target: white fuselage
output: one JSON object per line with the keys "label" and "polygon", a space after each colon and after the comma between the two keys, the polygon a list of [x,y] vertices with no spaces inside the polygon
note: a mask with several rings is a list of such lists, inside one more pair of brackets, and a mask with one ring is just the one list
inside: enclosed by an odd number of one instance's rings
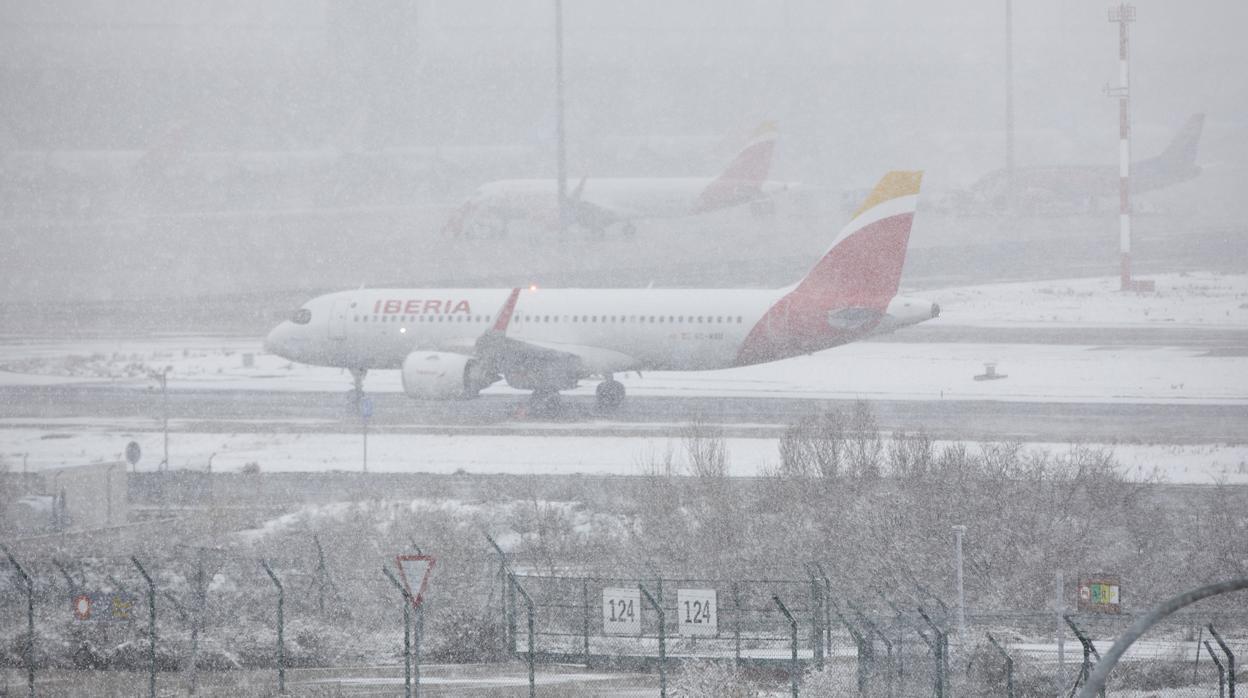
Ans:
{"label": "white fuselage", "polygon": [[[699,197],[716,178],[704,177],[682,178],[609,178],[587,179],[574,199],[609,212],[621,220],[682,217],[699,213]],[[557,181],[552,179],[516,179],[495,182],[482,186],[470,200],[471,207],[508,219],[530,219],[543,221],[557,215]],[[761,194],[769,194],[794,186],[787,182],[763,181],[760,188]],[[579,180],[567,180],[569,196],[581,184]]]}
{"label": "white fuselage", "polygon": [[[586,375],[645,369],[684,370],[726,368],[741,364],[738,358],[750,332],[788,289],[762,290],[642,289],[632,290],[530,289],[521,291],[506,333],[507,338],[580,356]],[[398,369],[412,351],[472,352],[476,340],[492,328],[512,289],[373,289],[327,294],[306,303],[307,323],[283,322],[265,340],[270,351],[303,363],[359,369]],[[930,319],[936,310],[928,301],[898,297],[889,306],[888,315],[875,330],[884,331]]]}

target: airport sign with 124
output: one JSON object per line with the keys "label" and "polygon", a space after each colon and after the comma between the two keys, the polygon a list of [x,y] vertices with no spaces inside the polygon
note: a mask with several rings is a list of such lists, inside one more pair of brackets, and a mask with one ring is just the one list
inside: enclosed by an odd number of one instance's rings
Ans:
{"label": "airport sign with 124", "polygon": [[623,587],[621,588],[604,588],[602,594],[602,615],[603,631],[604,635],[637,636],[641,634],[641,605],[640,592],[637,587]]}

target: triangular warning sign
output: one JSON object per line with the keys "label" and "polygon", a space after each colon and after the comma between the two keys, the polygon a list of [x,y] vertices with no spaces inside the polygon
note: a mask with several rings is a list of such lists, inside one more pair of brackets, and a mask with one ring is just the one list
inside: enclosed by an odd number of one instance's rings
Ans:
{"label": "triangular warning sign", "polygon": [[434,557],[423,555],[401,555],[396,558],[400,572],[400,576],[404,586],[407,590],[414,607],[418,609],[423,601],[423,596],[427,588],[429,576],[435,563]]}

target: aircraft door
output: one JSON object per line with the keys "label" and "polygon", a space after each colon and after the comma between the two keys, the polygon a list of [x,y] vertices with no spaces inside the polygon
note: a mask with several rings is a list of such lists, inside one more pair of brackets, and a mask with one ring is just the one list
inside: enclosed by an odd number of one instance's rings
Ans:
{"label": "aircraft door", "polygon": [[333,304],[328,326],[329,337],[332,339],[345,339],[346,335],[346,320],[350,304],[347,299],[336,299]]}

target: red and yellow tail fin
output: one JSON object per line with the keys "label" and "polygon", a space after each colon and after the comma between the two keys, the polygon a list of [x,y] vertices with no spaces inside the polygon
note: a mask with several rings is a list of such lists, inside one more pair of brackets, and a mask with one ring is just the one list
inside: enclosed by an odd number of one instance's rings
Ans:
{"label": "red and yellow tail fin", "polygon": [[762,184],[769,175],[778,133],[776,122],[766,120],[755,130],[748,142],[721,174],[702,191],[695,207],[695,212],[705,212],[749,202],[759,195]]}
{"label": "red and yellow tail fin", "polygon": [[883,176],[846,226],[842,229],[825,255],[796,287],[794,292],[819,298],[821,302],[846,307],[853,306],[883,310],[897,291],[905,258],[923,173],[919,171],[891,171]]}
{"label": "red and yellow tail fin", "polygon": [[737,357],[740,364],[758,363],[828,348],[870,332],[884,315],[899,286],[922,177],[920,171],[894,171],[886,174],[877,184],[853,218],[840,232],[829,249],[809,273],[774,305],[752,330]]}

